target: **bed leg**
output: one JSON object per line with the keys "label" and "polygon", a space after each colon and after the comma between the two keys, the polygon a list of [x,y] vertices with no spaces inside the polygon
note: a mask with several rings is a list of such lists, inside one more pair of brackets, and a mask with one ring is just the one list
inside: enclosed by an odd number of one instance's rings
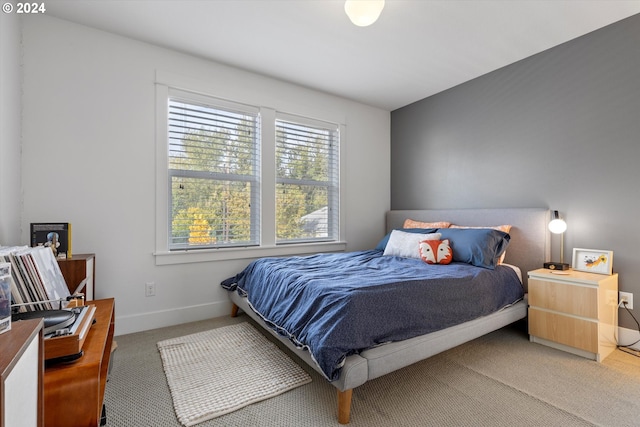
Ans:
{"label": "bed leg", "polygon": [[338,420],[340,424],[349,424],[350,420],[350,413],[352,397],[352,393],[353,389],[347,389],[349,390],[342,391],[338,390]]}
{"label": "bed leg", "polygon": [[231,313],[231,317],[237,317],[239,309],[239,307],[234,303],[232,303]]}

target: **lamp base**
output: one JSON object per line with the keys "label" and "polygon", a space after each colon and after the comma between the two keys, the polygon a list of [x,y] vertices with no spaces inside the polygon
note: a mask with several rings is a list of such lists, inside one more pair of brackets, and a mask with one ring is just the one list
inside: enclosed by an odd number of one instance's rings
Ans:
{"label": "lamp base", "polygon": [[545,262],[543,265],[544,268],[552,270],[568,270],[570,269],[570,265],[565,263],[551,262]]}

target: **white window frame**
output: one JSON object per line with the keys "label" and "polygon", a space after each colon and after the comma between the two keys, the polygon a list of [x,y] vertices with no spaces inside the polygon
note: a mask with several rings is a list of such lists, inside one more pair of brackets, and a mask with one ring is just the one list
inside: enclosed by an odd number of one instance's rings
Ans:
{"label": "white window frame", "polygon": [[[217,90],[213,85],[168,73],[157,71],[156,76],[156,196],[156,241],[154,254],[156,265],[163,265],[241,259],[250,259],[268,256],[282,256],[323,252],[336,252],[346,250],[346,235],[344,226],[346,215],[344,200],[345,194],[345,136],[346,125],[332,117],[325,117],[320,113],[310,117],[308,110],[298,114],[280,111],[276,108],[261,106],[267,104],[273,105],[273,99],[227,99],[233,102],[259,106],[261,118],[261,184],[260,245],[249,247],[223,247],[219,248],[169,251],[169,211],[168,132],[168,103],[170,88],[214,98],[223,99],[214,94]],[[339,195],[338,236],[337,240],[306,243],[276,244],[275,195],[276,172],[275,167],[275,117],[282,114],[312,118],[319,121],[338,124],[340,137],[339,150]]]}

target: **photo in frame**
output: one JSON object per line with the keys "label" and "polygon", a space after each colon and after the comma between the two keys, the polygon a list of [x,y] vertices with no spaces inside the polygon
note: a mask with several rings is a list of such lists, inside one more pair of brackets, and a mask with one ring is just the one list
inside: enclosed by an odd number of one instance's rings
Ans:
{"label": "photo in frame", "polygon": [[572,266],[573,270],[581,271],[600,274],[611,275],[612,273],[613,257],[613,252],[608,250],[587,249],[579,248],[573,248]]}

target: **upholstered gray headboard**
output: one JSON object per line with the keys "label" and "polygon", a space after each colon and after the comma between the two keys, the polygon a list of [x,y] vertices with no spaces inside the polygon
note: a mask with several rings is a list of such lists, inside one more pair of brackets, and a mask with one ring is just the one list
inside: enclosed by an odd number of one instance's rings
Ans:
{"label": "upholstered gray headboard", "polygon": [[550,211],[546,208],[505,208],[503,209],[457,209],[435,210],[396,210],[387,212],[386,220],[387,232],[395,228],[401,228],[404,222],[408,218],[418,221],[432,222],[445,221],[458,225],[469,226],[493,226],[507,224],[513,225],[510,232],[511,238],[504,262],[517,266],[521,269],[525,288],[527,290],[527,271],[543,267],[543,263],[550,260],[550,233],[547,228],[550,220]]}

